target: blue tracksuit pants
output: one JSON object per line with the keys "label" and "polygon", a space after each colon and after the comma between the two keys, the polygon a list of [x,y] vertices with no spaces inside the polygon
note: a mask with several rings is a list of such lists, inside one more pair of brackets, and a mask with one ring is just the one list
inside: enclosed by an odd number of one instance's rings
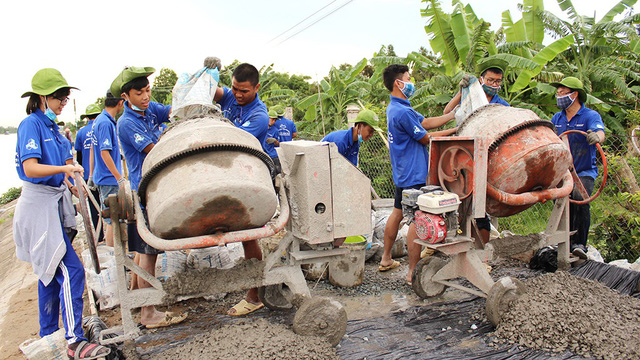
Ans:
{"label": "blue tracksuit pants", "polygon": [[59,329],[59,319],[61,310],[66,339],[69,344],[85,340],[82,325],[83,303],[83,296],[85,281],[84,268],[73,248],[69,239],[64,231],[62,231],[66,245],[66,252],[57,269],[54,279],[46,286],[39,280],[38,285],[39,319],[41,337],[52,334]]}

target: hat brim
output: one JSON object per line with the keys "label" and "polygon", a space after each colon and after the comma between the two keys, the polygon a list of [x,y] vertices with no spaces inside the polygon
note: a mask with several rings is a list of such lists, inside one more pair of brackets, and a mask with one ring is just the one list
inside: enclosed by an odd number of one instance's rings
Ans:
{"label": "hat brim", "polygon": [[79,88],[71,86],[62,86],[55,88],[53,91],[49,92],[46,94],[40,94],[36,92],[32,91],[28,91],[23,94],[22,94],[21,98],[29,97],[29,96],[33,95],[37,95],[46,96],[52,94],[57,91],[63,88],[67,88],[71,89],[80,90]]}

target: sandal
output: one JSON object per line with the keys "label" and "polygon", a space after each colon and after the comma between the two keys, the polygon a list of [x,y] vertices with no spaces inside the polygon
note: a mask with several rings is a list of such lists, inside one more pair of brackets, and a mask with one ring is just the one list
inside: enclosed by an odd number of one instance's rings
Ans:
{"label": "sandal", "polygon": [[165,312],[165,318],[161,321],[159,323],[147,325],[143,325],[147,329],[154,329],[162,327],[166,327],[180,323],[187,318],[187,313],[178,314],[171,312]]}
{"label": "sandal", "polygon": [[385,272],[398,267],[401,265],[399,261],[393,260],[394,261],[390,264],[385,266],[383,265],[379,265],[379,272]]}
{"label": "sandal", "polygon": [[77,346],[74,350],[67,348],[67,354],[69,359],[76,360],[82,360],[80,359],[88,360],[102,358],[110,355],[111,349],[107,347],[93,343],[88,342],[83,340],[84,341],[79,342]]}
{"label": "sandal", "polygon": [[[233,316],[239,316],[246,315],[264,307],[264,303],[254,304],[249,302],[243,299],[243,300],[231,308],[227,313],[228,315]],[[231,313],[231,310],[233,310],[236,312]]]}

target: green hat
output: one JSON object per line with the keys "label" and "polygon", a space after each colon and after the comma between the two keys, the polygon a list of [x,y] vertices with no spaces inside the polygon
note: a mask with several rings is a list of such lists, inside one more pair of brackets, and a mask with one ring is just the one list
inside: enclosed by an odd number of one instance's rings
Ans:
{"label": "green hat", "polygon": [[496,68],[500,69],[504,73],[506,73],[506,70],[508,66],[508,62],[505,60],[497,58],[487,58],[487,59],[477,64],[478,74],[479,75],[480,75],[488,69],[491,68]]}
{"label": "green hat", "polygon": [[273,108],[271,108],[268,112],[269,119],[270,118],[277,118],[278,116],[278,115],[275,109]]}
{"label": "green hat", "polygon": [[122,87],[129,82],[137,78],[142,77],[146,77],[154,73],[155,69],[152,67],[125,67],[112,83],[110,87],[111,93],[116,97],[120,96],[122,92]]}
{"label": "green hat", "polygon": [[275,105],[273,108],[276,113],[277,116],[284,116],[285,114],[285,110],[284,106],[280,105]]}
{"label": "green hat", "polygon": [[378,117],[373,110],[364,109],[359,112],[355,120],[354,119],[354,123],[364,123],[371,126],[374,130],[378,131],[382,131],[381,130],[378,126]]}
{"label": "green hat", "polygon": [[554,82],[549,84],[557,88],[563,86],[571,89],[578,92],[578,98],[581,103],[586,103],[587,95],[582,82],[578,78],[574,77],[566,77],[560,82]]}
{"label": "green hat", "polygon": [[32,91],[25,92],[21,97],[27,97],[33,94],[42,95],[50,95],[62,88],[79,89],[75,87],[69,86],[65,79],[58,70],[51,68],[45,68],[38,71],[33,77],[31,83],[32,87]]}
{"label": "green hat", "polygon": [[98,115],[102,112],[101,107],[97,104],[94,103],[87,106],[85,113],[80,116],[81,119],[94,115]]}

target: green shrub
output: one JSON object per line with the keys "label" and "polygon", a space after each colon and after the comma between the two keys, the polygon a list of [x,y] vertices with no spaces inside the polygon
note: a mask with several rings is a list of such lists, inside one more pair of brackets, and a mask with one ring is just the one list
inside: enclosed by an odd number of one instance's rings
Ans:
{"label": "green shrub", "polygon": [[20,196],[21,192],[21,187],[19,188],[13,187],[9,189],[0,197],[0,205],[3,205],[8,203],[16,199]]}

